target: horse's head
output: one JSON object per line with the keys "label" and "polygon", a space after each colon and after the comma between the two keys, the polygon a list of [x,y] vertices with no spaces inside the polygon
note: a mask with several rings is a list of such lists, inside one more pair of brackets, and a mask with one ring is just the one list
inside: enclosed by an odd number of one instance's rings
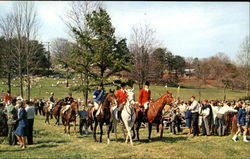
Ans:
{"label": "horse's head", "polygon": [[171,95],[173,94],[167,91],[165,95],[163,96],[163,100],[164,104],[171,104],[174,99],[173,95]]}
{"label": "horse's head", "polygon": [[128,89],[126,90],[127,92],[127,97],[128,101],[133,103],[134,101],[135,103],[135,95],[134,91],[133,93],[134,89]]}
{"label": "horse's head", "polygon": [[78,111],[78,102],[77,101],[73,101],[71,104],[71,109],[75,111]]}
{"label": "horse's head", "polygon": [[114,94],[114,93],[109,92],[107,95],[106,99],[105,99],[104,103],[108,102],[110,107],[118,106],[117,105],[117,100]]}

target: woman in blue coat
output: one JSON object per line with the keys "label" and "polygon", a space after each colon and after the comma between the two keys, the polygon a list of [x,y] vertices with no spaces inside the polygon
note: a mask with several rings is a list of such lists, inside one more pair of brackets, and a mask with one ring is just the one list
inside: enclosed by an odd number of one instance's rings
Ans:
{"label": "woman in blue coat", "polygon": [[188,109],[188,108],[191,104],[191,102],[188,102],[188,106],[185,113],[186,125],[187,129],[188,127],[189,133],[190,135],[192,133],[191,124],[191,110]]}
{"label": "woman in blue coat", "polygon": [[27,148],[26,147],[27,135],[28,134],[27,127],[27,116],[26,111],[25,111],[23,102],[19,101],[17,103],[19,109],[18,118],[16,121],[18,124],[18,126],[15,132],[15,134],[20,144],[20,147],[23,149]]}
{"label": "woman in blue coat", "polygon": [[241,131],[242,130],[244,130],[243,135],[243,141],[246,142],[250,142],[247,139],[246,134],[247,134],[246,119],[246,108],[245,110],[246,106],[244,102],[238,112],[238,116],[237,123],[238,129],[236,133],[233,137],[232,139],[236,142],[237,136]]}

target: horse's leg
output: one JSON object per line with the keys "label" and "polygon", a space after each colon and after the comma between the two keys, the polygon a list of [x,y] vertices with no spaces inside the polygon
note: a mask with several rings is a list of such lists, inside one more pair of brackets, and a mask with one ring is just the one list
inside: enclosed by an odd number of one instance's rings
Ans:
{"label": "horse's leg", "polygon": [[126,139],[126,135],[124,130],[125,126],[124,122],[122,122],[122,130],[124,137],[124,139]]}
{"label": "horse's leg", "polygon": [[148,140],[151,141],[151,135],[152,127],[152,123],[148,122],[148,134],[149,132],[148,136]]}
{"label": "horse's leg", "polygon": [[140,140],[139,135],[139,130],[141,125],[141,121],[139,121],[136,128],[137,136],[137,140]]}
{"label": "horse's leg", "polygon": [[105,123],[102,122],[101,121],[99,126],[100,128],[100,142],[102,142],[102,138],[103,130],[103,124]]}
{"label": "horse's leg", "polygon": [[157,130],[157,133],[159,133],[159,124],[158,122],[156,126]]}
{"label": "horse's leg", "polygon": [[111,121],[107,126],[108,131],[107,132],[107,143],[110,144],[110,133],[112,130],[112,125],[113,125]]}
{"label": "horse's leg", "polygon": [[116,142],[118,142],[117,137],[117,120],[115,119],[113,120],[114,124],[113,126],[116,140]]}
{"label": "horse's leg", "polygon": [[132,139],[135,139],[135,127],[134,129],[135,125],[134,124],[132,128],[133,134]]}
{"label": "horse's leg", "polygon": [[92,132],[93,130],[93,120],[89,118],[88,121],[88,128],[89,126]]}
{"label": "horse's leg", "polygon": [[49,118],[47,114],[46,117],[46,123],[49,123]]}
{"label": "horse's leg", "polygon": [[127,131],[127,134],[125,139],[125,143],[128,143],[129,134],[129,130],[128,121],[125,121],[123,122]]}
{"label": "horse's leg", "polygon": [[95,142],[97,142],[96,135],[96,130],[98,125],[98,121],[95,121],[94,124],[93,135]]}
{"label": "horse's leg", "polygon": [[48,123],[50,126],[50,122],[48,118]]}
{"label": "horse's leg", "polygon": [[68,127],[68,134],[70,134],[70,121],[68,119],[67,123]]}
{"label": "horse's leg", "polygon": [[61,120],[63,121],[62,122],[64,126],[64,133],[67,133],[67,127],[66,129],[67,124],[66,126],[66,121]]}
{"label": "horse's leg", "polygon": [[131,127],[129,125],[128,130],[128,135],[130,139],[130,143],[132,147],[133,146],[133,142],[131,132]]}
{"label": "horse's leg", "polygon": [[57,117],[57,121],[58,127],[60,124],[59,125],[60,120],[60,115],[58,115]]}
{"label": "horse's leg", "polygon": [[76,135],[76,119],[74,122],[74,132]]}
{"label": "horse's leg", "polygon": [[161,131],[160,136],[161,140],[163,136],[164,126],[161,122],[160,127]]}
{"label": "horse's leg", "polygon": [[55,124],[53,125],[57,125],[57,118],[54,114],[54,116],[56,120]]}

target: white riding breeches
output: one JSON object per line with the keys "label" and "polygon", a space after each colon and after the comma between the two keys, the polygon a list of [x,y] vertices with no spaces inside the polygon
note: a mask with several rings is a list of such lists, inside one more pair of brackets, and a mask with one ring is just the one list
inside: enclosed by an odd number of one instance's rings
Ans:
{"label": "white riding breeches", "polygon": [[94,109],[97,110],[98,110],[99,106],[99,104],[95,102],[94,103]]}
{"label": "white riding breeches", "polygon": [[51,102],[49,105],[50,110],[54,109],[53,108],[53,104]]}
{"label": "white riding breeches", "polygon": [[66,105],[64,111],[63,109],[63,113],[64,113],[72,106],[70,105]]}
{"label": "white riding breeches", "polygon": [[149,105],[149,102],[145,102],[147,103],[144,103],[144,108],[145,110],[148,109]]}

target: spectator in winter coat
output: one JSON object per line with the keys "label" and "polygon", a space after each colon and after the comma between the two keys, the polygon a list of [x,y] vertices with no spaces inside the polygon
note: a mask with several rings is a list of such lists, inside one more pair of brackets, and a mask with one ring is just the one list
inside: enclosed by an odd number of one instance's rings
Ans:
{"label": "spectator in winter coat", "polygon": [[202,129],[203,135],[211,136],[210,135],[210,129],[212,113],[211,106],[209,104],[207,99],[204,99],[202,103],[203,105],[201,109],[201,113],[200,114],[202,118]]}
{"label": "spectator in winter coat", "polygon": [[225,134],[226,127],[225,122],[224,115],[229,112],[236,112],[238,111],[233,108],[234,107],[227,106],[231,104],[226,102],[225,102],[223,106],[223,107],[220,108],[217,114],[218,126],[219,124],[218,131],[218,135],[220,136],[224,136]]}
{"label": "spectator in winter coat", "polygon": [[236,142],[237,140],[237,136],[241,131],[242,128],[244,130],[243,135],[243,141],[246,142],[250,142],[247,139],[246,133],[247,134],[246,119],[246,107],[245,103],[243,103],[242,108],[239,109],[237,122],[238,130],[235,134],[232,139]]}

